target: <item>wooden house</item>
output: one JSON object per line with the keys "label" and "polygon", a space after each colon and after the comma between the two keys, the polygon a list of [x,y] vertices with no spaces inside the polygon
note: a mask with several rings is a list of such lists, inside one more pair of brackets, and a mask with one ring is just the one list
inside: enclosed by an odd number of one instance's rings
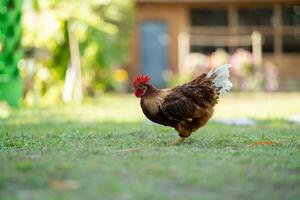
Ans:
{"label": "wooden house", "polygon": [[262,64],[268,61],[272,62],[278,69],[279,78],[281,85],[288,85],[290,81],[300,81],[300,0],[135,0],[135,28],[133,36],[131,64],[130,63],[129,73],[131,78],[141,73],[150,74],[154,83],[161,87],[165,85],[164,75],[165,71],[170,70],[175,73],[180,73],[182,67],[188,55],[193,52],[200,52],[204,54],[209,54],[213,52],[218,48],[224,48],[229,54],[234,52],[238,48],[244,48],[251,51],[253,44],[251,40],[251,34],[255,31],[259,32],[262,37]]}

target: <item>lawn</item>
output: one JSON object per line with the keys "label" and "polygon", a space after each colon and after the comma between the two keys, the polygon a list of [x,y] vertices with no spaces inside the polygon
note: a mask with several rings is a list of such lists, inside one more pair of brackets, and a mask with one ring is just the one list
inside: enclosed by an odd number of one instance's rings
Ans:
{"label": "lawn", "polygon": [[[175,146],[170,143],[178,136],[173,129],[153,124],[146,121],[140,110],[138,100],[130,95],[108,95],[92,101],[87,101],[81,106],[76,105],[28,108],[12,112],[9,117],[0,121],[0,200],[22,199],[26,200],[91,199],[197,199],[296,199],[300,199],[300,125],[285,121],[289,116],[300,115],[300,93],[282,94],[268,94],[254,93],[252,94],[236,94],[224,96],[217,107],[214,118],[202,129],[193,134],[185,143]],[[216,119],[229,117],[248,117],[256,120],[256,126],[239,126],[219,124]],[[263,141],[270,141],[266,145]]]}

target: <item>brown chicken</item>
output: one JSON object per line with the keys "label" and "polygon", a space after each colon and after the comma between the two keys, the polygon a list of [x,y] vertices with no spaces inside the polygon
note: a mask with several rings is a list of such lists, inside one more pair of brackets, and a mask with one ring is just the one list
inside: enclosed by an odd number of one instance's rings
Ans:
{"label": "brown chicken", "polygon": [[135,96],[141,99],[140,104],[143,112],[148,119],[159,124],[175,128],[178,132],[180,137],[175,142],[175,144],[183,142],[188,137],[195,131],[207,123],[212,116],[214,111],[214,106],[218,103],[219,95],[227,92],[231,89],[232,85],[229,79],[229,71],[230,65],[226,64],[212,70],[207,74],[202,74],[190,82],[171,89],[159,89],[150,83],[149,82],[151,77],[142,75],[138,77],[133,81],[133,85]]}

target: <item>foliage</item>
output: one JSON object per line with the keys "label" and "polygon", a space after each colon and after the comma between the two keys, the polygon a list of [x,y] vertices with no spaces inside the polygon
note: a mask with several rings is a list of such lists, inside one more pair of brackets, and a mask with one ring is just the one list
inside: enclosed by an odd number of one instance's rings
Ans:
{"label": "foliage", "polygon": [[229,63],[232,67],[230,71],[230,79],[233,83],[233,90],[242,91],[277,91],[278,89],[278,74],[277,67],[270,61],[263,63],[262,66],[255,66],[254,62],[254,58],[252,53],[242,48],[238,48],[235,52],[231,54],[227,53],[224,49],[216,49],[216,51],[208,55],[200,53],[192,53],[187,56],[186,61],[180,70],[180,73],[175,75],[171,73],[166,73],[166,79],[169,86],[174,86],[180,84],[182,84],[203,73],[208,73],[211,68],[216,67]]}
{"label": "foliage", "polygon": [[16,107],[20,105],[22,94],[22,82],[20,79],[18,65],[19,60],[23,57],[23,50],[20,45],[21,41],[21,10],[22,0],[2,0],[0,3],[0,23],[1,21],[0,30],[0,101],[2,100],[8,102],[10,106]]}
{"label": "foliage", "polygon": [[0,32],[0,82],[4,82],[6,78],[9,80],[19,77],[19,72],[17,67],[17,63],[22,56],[22,49],[20,48],[21,32],[20,28],[21,6],[21,0],[8,0],[0,2],[0,19],[1,23]]}
{"label": "foliage", "polygon": [[[25,1],[24,11],[23,26],[24,31],[23,44],[28,50],[34,50],[33,58],[39,63],[37,71],[41,68],[46,68],[49,72],[48,80],[42,82],[44,90],[39,92],[45,94],[52,85],[56,85],[58,81],[64,79],[66,70],[70,60],[69,49],[68,24],[72,26],[76,31],[76,35],[80,46],[81,62],[83,78],[83,82],[86,94],[92,95],[96,90],[105,90],[114,89],[119,86],[120,80],[114,80],[113,71],[118,68],[124,68],[128,62],[128,48],[132,24],[133,5],[131,0],[65,0],[35,0],[33,1]],[[58,84],[62,87],[62,81]],[[40,52],[46,52],[44,55]]]}

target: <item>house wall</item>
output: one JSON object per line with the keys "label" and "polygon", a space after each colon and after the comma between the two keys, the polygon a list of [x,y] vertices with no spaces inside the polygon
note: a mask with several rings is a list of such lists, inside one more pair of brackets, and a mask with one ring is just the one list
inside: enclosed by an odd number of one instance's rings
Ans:
{"label": "house wall", "polygon": [[[268,62],[266,61],[270,61],[274,63],[277,68],[279,77],[278,76],[281,87],[281,89],[299,89],[300,83],[300,54],[298,53],[299,54],[293,53],[295,54],[283,54],[278,56],[272,55],[264,55],[263,58],[264,63]],[[289,88],[294,85],[296,85],[292,82],[297,82],[297,87],[295,88]]]}
{"label": "house wall", "polygon": [[[281,37],[283,30],[280,19],[280,4],[288,5],[289,4],[299,3],[299,1],[291,0],[261,0],[257,1],[249,0],[245,1],[215,0],[191,1],[187,0],[175,1],[168,1],[137,0],[135,18],[135,28],[132,43],[132,49],[131,64],[129,70],[131,81],[140,71],[139,29],[139,24],[144,21],[151,20],[162,20],[166,22],[168,26],[168,32],[170,37],[169,52],[169,67],[175,74],[179,71],[185,57],[189,50],[189,37],[192,30],[189,23],[189,10],[192,8],[215,8],[219,7],[228,8],[229,22],[226,32],[233,35],[238,33],[238,25],[236,13],[236,9],[241,6],[243,7],[268,5],[274,7],[274,15],[275,25],[271,32],[274,31],[274,53],[263,53],[263,62],[272,61],[278,68],[280,82],[285,84],[292,80],[300,81],[300,53],[282,53]],[[291,27],[292,31],[299,31],[299,27],[295,28]],[[228,40],[229,43],[236,42]]]}
{"label": "house wall", "polygon": [[170,63],[168,67],[175,73],[177,73],[179,68],[179,55],[178,38],[180,33],[187,33],[188,23],[188,18],[187,14],[188,14],[186,7],[182,5],[161,5],[157,6],[149,4],[136,4],[135,22],[135,26],[134,34],[132,40],[132,52],[130,70],[130,75],[131,79],[139,73],[140,73],[139,67],[141,62],[140,49],[139,50],[140,44],[140,40],[139,25],[144,21],[153,21],[157,20],[166,22],[168,30],[168,34],[170,39],[169,46],[169,53],[168,58]]}

